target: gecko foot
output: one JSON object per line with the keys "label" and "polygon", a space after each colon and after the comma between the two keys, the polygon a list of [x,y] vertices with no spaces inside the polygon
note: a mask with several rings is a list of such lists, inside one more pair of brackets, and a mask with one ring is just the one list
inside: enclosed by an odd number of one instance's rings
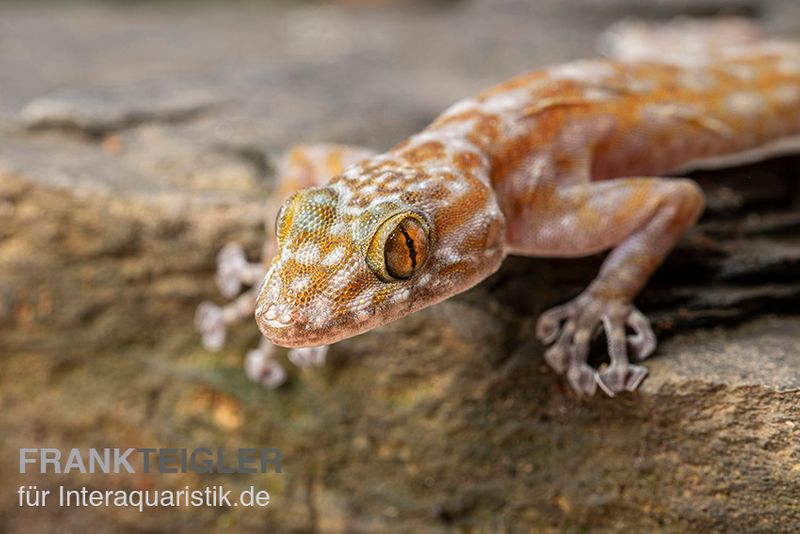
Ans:
{"label": "gecko foot", "polygon": [[320,367],[324,366],[329,345],[321,345],[323,346],[291,349],[288,354],[289,360],[295,365],[302,368]]}
{"label": "gecko foot", "polygon": [[196,329],[202,334],[202,342],[205,348],[211,351],[217,351],[223,346],[226,336],[226,328],[223,309],[216,305],[209,302],[203,302],[198,307],[195,314],[195,323]]}
{"label": "gecko foot", "polygon": [[287,373],[284,367],[274,359],[274,345],[263,337],[257,348],[248,351],[245,360],[245,370],[246,374],[251,380],[260,384],[269,389],[277,388],[285,382],[287,377]]}
{"label": "gecko foot", "polygon": [[[627,300],[606,298],[585,293],[570,301],[543,313],[537,324],[537,336],[547,345],[553,345],[545,352],[545,358],[549,365],[560,374],[565,374],[572,388],[581,395],[593,395],[598,385],[603,391],[612,396],[618,392],[635,390],[646,376],[646,368],[629,364],[629,355],[638,361],[644,359],[652,353],[656,346],[656,340],[647,318]],[[586,364],[592,337],[602,324],[605,330],[611,364],[599,373]],[[628,327],[633,331],[632,335],[625,334]]]}

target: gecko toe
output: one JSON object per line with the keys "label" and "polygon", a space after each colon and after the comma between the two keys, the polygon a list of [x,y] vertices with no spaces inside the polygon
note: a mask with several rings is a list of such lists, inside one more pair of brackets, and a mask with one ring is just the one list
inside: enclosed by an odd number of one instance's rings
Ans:
{"label": "gecko toe", "polygon": [[545,352],[544,357],[549,366],[559,374],[563,374],[568,370],[570,358],[567,349],[561,344],[556,344]]}
{"label": "gecko toe", "polygon": [[536,329],[536,335],[544,344],[548,345],[554,342],[558,337],[562,329],[560,324],[570,316],[570,310],[568,305],[561,305],[546,311],[538,318]]}
{"label": "gecko toe", "polygon": [[323,346],[291,349],[288,354],[289,360],[295,365],[302,368],[321,367],[325,364],[326,357],[328,349],[328,345],[321,345]]}
{"label": "gecko toe", "polygon": [[247,267],[247,261],[244,250],[240,244],[234,242],[226,245],[220,251],[217,256],[217,272],[215,278],[216,283],[221,293],[227,298],[233,298],[241,291],[242,287],[240,272]]}
{"label": "gecko toe", "polygon": [[562,374],[566,373],[574,361],[580,361],[580,355],[576,353],[573,343],[573,337],[576,327],[575,323],[568,319],[564,324],[556,328],[556,334],[557,340],[545,353],[545,360],[557,373]]}
{"label": "gecko toe", "polygon": [[624,391],[635,391],[648,374],[646,368],[640,366],[619,364],[617,365],[612,365],[597,373],[596,380],[600,388],[612,398],[615,394]]}
{"label": "gecko toe", "polygon": [[223,345],[226,338],[226,328],[224,322],[223,312],[220,307],[209,302],[203,302],[198,307],[195,314],[195,326],[202,336],[202,342],[205,348],[212,351],[218,351]]}
{"label": "gecko toe", "polygon": [[270,344],[266,346],[262,344],[259,348],[248,351],[245,360],[245,371],[247,375],[252,381],[256,382],[269,389],[277,388],[285,382],[287,377],[287,373],[284,367],[274,359],[272,353],[274,347]]}
{"label": "gecko toe", "polygon": [[567,372],[567,379],[574,391],[581,395],[591,396],[595,393],[597,385],[595,377],[595,371],[585,363],[571,365]]}
{"label": "gecko toe", "polygon": [[646,316],[634,308],[627,317],[627,324],[635,333],[627,338],[627,347],[629,356],[638,361],[644,360],[654,352],[657,345],[657,341],[649,321]]}

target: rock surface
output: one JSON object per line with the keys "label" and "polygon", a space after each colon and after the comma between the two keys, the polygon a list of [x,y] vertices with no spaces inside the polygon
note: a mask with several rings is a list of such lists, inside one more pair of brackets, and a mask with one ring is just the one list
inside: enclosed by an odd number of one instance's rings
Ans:
{"label": "rock surface", "polygon": [[[511,258],[496,276],[463,295],[333,348],[326,369],[292,372],[286,388],[267,392],[244,378],[241,355],[259,339],[252,323],[235,329],[222,353],[204,352],[191,322],[199,301],[219,298],[213,286],[214,255],[226,241],[239,240],[255,258],[262,238],[261,206],[268,195],[275,155],[294,142],[324,140],[386,147],[419,128],[452,101],[517,72],[589,54],[599,30],[623,16],[714,12],[730,2],[658,2],[658,10],[635,0],[575,2],[502,0],[367,6],[329,4],[113,6],[0,6],[0,364],[0,485],[7,490],[22,485],[141,489],[225,484],[229,489],[268,488],[273,502],[267,509],[217,508],[158,509],[144,514],[126,509],[20,509],[11,490],[0,501],[0,523],[10,531],[264,530],[524,530],[796,531],[800,522],[800,158],[789,157],[733,170],[696,174],[710,196],[704,223],[684,240],[639,299],[655,320],[662,343],[639,393],[578,400],[545,365],[532,330],[539,311],[578,292],[593,275],[601,258],[570,262]],[[17,448],[32,447],[280,447],[286,461],[281,475],[42,476],[17,474]],[[771,29],[800,35],[800,5],[788,0],[740,5],[745,11],[760,14]]]}

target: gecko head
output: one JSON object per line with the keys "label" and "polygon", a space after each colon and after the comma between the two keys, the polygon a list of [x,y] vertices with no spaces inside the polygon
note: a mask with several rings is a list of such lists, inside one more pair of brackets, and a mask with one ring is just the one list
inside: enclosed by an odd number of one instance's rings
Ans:
{"label": "gecko head", "polygon": [[394,320],[469,288],[496,270],[503,258],[504,219],[488,186],[473,176],[444,171],[433,174],[411,167],[391,168],[373,168],[358,166],[332,180],[328,186],[301,190],[288,199],[281,208],[276,223],[278,251],[260,289],[256,307],[256,320],[263,334],[275,344],[290,347],[303,347],[327,344],[355,335]]}

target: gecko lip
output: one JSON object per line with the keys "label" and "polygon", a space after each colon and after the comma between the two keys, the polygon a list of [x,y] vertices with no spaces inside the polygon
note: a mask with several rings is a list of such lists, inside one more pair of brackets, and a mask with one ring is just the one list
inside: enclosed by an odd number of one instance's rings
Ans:
{"label": "gecko lip", "polygon": [[266,319],[265,323],[272,328],[280,329],[281,328],[285,328],[291,325],[289,324],[291,323],[282,323],[278,321],[274,320]]}
{"label": "gecko lip", "polygon": [[285,328],[290,326],[301,318],[300,312],[296,310],[292,310],[285,307],[279,307],[275,304],[270,304],[267,308],[263,316],[263,320],[269,327],[279,329]]}

